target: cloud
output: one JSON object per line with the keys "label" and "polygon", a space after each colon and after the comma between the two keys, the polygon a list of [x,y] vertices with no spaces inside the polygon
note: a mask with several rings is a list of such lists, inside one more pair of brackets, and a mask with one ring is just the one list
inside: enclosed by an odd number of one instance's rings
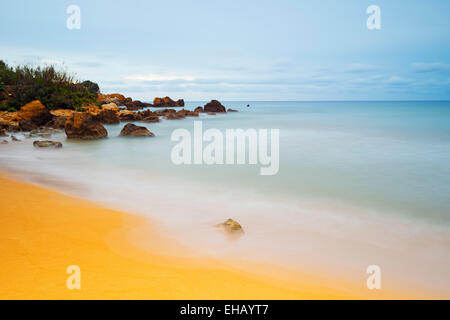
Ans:
{"label": "cloud", "polygon": [[411,65],[414,72],[423,73],[445,73],[450,72],[450,65],[440,62],[435,62],[433,63],[414,63]]}

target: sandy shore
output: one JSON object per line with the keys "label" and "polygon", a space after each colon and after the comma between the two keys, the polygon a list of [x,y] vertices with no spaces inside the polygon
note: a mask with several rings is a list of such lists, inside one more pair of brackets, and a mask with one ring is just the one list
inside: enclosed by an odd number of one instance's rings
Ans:
{"label": "sandy shore", "polygon": [[[376,292],[367,290],[364,283],[351,283],[330,277],[319,277],[280,268],[272,265],[216,260],[200,254],[186,258],[186,248],[170,239],[160,232],[158,224],[143,217],[111,210],[88,201],[68,196],[37,186],[7,178],[5,174],[0,174],[0,248],[1,254],[0,299],[205,299],[336,299],[359,298],[407,298],[407,295],[385,291]],[[65,284],[69,275],[65,272],[69,265],[79,265],[81,272],[81,290],[69,290]],[[144,227],[149,250],[133,245],[134,230],[139,230],[140,236]]]}

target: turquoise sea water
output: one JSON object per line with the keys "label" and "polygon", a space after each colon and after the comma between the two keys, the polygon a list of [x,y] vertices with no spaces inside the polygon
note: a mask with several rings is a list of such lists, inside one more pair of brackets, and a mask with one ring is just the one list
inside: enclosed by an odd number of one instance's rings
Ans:
{"label": "turquoise sea water", "polygon": [[[284,198],[312,198],[331,203],[349,204],[373,210],[382,214],[391,214],[420,219],[439,224],[450,224],[450,102],[223,102],[227,107],[240,110],[236,113],[173,121],[164,121],[154,124],[145,124],[157,137],[146,140],[132,140],[117,137],[122,125],[107,125],[110,138],[105,142],[101,141],[85,144],[73,143],[73,147],[102,162],[115,167],[143,171],[155,171],[171,176],[198,182],[204,186],[219,186],[244,193],[248,190],[257,195]],[[215,128],[222,130],[240,128],[275,128],[280,129],[280,170],[276,176],[259,176],[259,166],[238,165],[187,165],[175,166],[170,159],[170,152],[175,143],[170,141],[171,132],[177,128],[185,128],[193,132],[193,120],[202,120],[204,129]],[[191,109],[205,103],[199,102],[188,102],[186,108]]]}

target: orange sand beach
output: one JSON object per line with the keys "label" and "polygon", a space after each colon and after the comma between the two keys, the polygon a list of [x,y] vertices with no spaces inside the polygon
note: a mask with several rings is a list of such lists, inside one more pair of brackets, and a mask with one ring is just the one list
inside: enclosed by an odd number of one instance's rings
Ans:
{"label": "orange sand beach", "polygon": [[[0,299],[347,299],[408,298],[405,294],[394,293],[383,290],[378,292],[369,291],[363,283],[358,284],[304,274],[261,263],[255,264],[247,268],[238,268],[233,261],[224,261],[200,255],[187,258],[182,253],[188,249],[161,234],[157,223],[140,216],[111,210],[91,202],[69,196],[30,184],[10,179],[6,174],[0,174],[0,253]],[[157,252],[137,247],[129,240],[136,228],[142,229],[143,225],[147,229],[149,248],[159,247]],[[77,265],[80,269],[81,288],[69,290],[66,283],[69,276],[66,269],[71,265]]]}

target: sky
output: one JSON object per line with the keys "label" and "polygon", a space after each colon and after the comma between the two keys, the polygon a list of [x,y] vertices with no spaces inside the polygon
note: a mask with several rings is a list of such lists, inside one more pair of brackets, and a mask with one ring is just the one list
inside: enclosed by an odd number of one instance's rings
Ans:
{"label": "sky", "polygon": [[[0,58],[10,64],[55,65],[74,74],[77,79],[97,82],[104,93],[119,92],[138,100],[151,101],[154,97],[168,95],[174,99],[182,98],[193,101],[203,101],[212,99],[253,101],[264,100],[450,100],[450,0],[340,0],[276,0],[220,0],[163,1],[141,0],[19,0],[9,1],[1,0],[0,5]],[[378,5],[381,11],[381,30],[368,30],[366,23],[370,15],[365,12],[369,5]],[[71,4],[80,7],[80,29],[67,29],[67,9]]]}

